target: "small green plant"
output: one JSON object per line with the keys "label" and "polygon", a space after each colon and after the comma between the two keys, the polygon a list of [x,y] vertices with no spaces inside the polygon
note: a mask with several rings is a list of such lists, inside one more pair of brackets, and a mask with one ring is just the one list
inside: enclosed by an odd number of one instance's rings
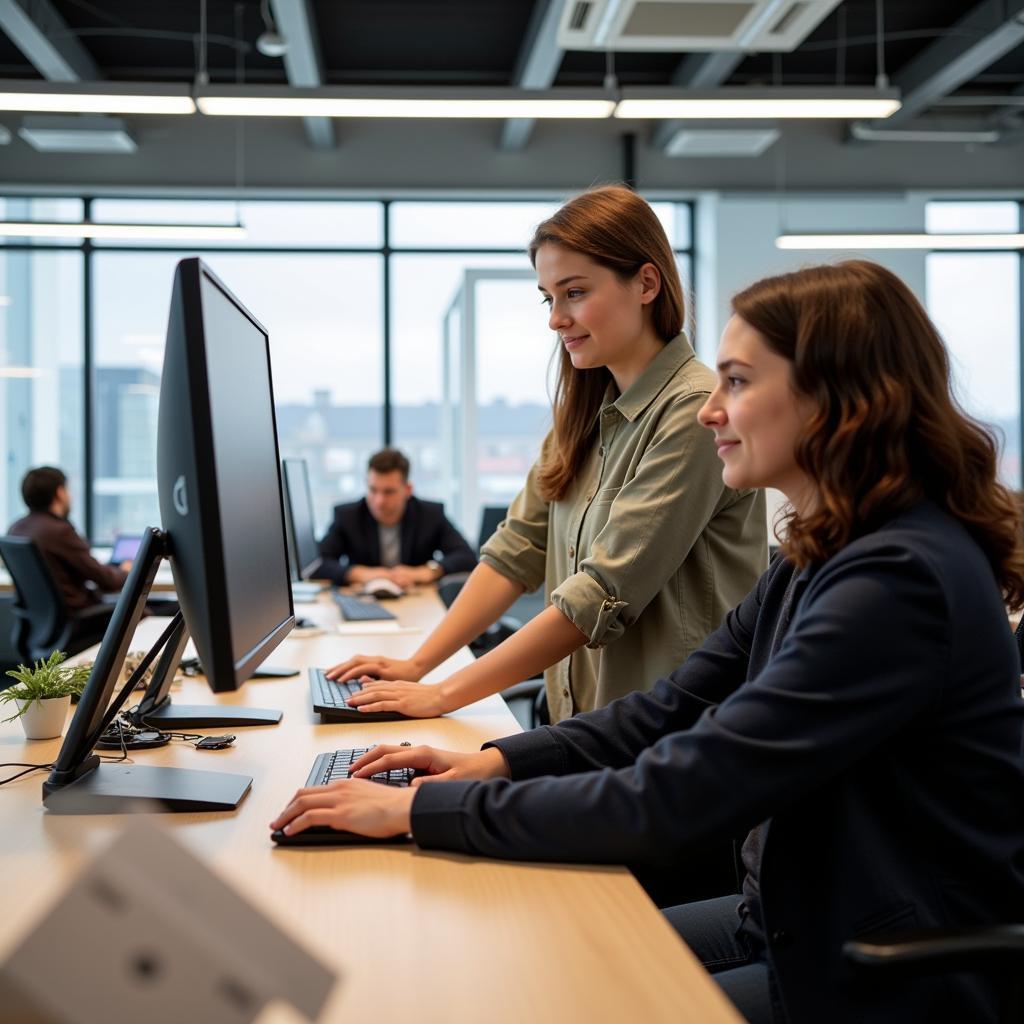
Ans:
{"label": "small green plant", "polygon": [[0,704],[20,701],[23,705],[12,715],[2,721],[8,722],[20,717],[33,702],[47,699],[81,695],[89,678],[91,665],[71,666],[63,664],[67,656],[63,651],[54,651],[47,660],[37,660],[32,668],[21,665],[5,673],[16,680],[16,684],[0,692]]}

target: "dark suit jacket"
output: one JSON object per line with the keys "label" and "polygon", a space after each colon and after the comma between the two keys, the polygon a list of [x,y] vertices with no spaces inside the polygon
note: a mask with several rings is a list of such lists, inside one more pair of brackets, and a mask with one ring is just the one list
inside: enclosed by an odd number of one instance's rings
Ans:
{"label": "dark suit jacket", "polygon": [[49,564],[59,591],[69,609],[74,610],[99,602],[98,592],[85,586],[87,581],[93,582],[99,591],[117,592],[123,587],[128,575],[118,567],[102,564],[92,557],[88,544],[75,530],[69,521],[46,511],[34,511],[12,524],[8,531],[10,535],[29,538],[35,542]]}
{"label": "dark suit jacket", "polygon": [[684,665],[652,688],[561,724],[497,741],[518,781],[455,782],[420,788],[412,809],[413,834],[420,845],[519,859],[687,866],[687,853],[708,838],[735,835],[767,822],[759,877],[766,948],[791,1023],[995,1020],[990,993],[975,976],[947,974],[882,988],[853,974],[840,953],[845,939],[888,928],[1024,921],[1024,781],[1019,660],[990,565],[961,524],[927,501],[849,546],[819,568],[798,573],[792,619],[776,654],[769,656],[793,566],[778,558],[746,598]]}
{"label": "dark suit jacket", "polygon": [[[443,567],[445,574],[473,570],[477,560],[468,543],[446,517],[442,503],[424,501],[412,496],[408,501],[400,526],[402,563],[416,567],[436,558]],[[339,583],[345,583],[349,565],[378,566],[380,562],[379,528],[365,500],[336,506],[333,524],[320,544],[322,563],[317,576]]]}

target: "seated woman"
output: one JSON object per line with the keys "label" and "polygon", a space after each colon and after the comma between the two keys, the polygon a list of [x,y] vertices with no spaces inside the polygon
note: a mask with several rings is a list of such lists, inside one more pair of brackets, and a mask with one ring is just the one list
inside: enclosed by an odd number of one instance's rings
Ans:
{"label": "seated woman", "polygon": [[781,553],[749,595],[685,664],[653,687],[553,727],[505,738],[471,754],[381,746],[365,756],[357,774],[410,765],[448,782],[403,791],[356,780],[298,793],[273,824],[293,831],[320,824],[381,837],[410,830],[420,846],[504,858],[687,866],[688,852],[703,840],[745,830],[743,893],[668,910],[670,919],[745,1015],[754,1022],[994,1020],[993,994],[979,975],[951,974],[880,986],[853,973],[843,960],[841,944],[857,935],[898,927],[958,926],[1024,919],[1024,783],[1019,663],[1003,606],[1024,604],[1024,564],[1013,497],[996,480],[996,449],[988,434],[960,411],[950,394],[948,360],[940,338],[918,301],[898,278],[874,263],[851,261],[766,279],[736,296],[719,352],[718,384],[698,415],[714,435],[729,487],[778,487],[791,502]]}

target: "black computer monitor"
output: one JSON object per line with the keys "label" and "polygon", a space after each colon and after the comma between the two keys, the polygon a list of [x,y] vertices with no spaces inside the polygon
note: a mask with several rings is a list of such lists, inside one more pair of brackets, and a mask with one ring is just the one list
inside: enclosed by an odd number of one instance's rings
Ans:
{"label": "black computer monitor", "polygon": [[44,801],[52,810],[107,811],[159,804],[174,810],[219,809],[235,806],[252,782],[248,777],[166,768],[102,766],[92,750],[101,733],[127,699],[128,685],[110,701],[161,557],[169,557],[182,610],[150,654],[154,657],[166,646],[156,672],[164,679],[174,670],[184,644],[185,628],[192,634],[209,683],[215,691],[235,690],[288,634],[294,624],[267,332],[199,258],[181,260],[175,272],[159,405],[157,460],[158,489],[163,529],[147,531],[51,775],[44,785]]}
{"label": "black computer monitor", "polygon": [[292,579],[296,581],[307,580],[317,572],[321,564],[319,545],[316,537],[313,504],[306,460],[288,458],[282,462],[283,472],[286,517],[289,544],[288,548]]}

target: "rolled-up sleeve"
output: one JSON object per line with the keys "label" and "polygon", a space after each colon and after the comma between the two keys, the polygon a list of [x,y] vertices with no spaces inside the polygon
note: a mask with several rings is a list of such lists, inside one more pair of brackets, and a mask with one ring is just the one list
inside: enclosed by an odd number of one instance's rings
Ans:
{"label": "rolled-up sleeve", "polygon": [[541,456],[531,469],[524,487],[510,505],[508,516],[481,549],[480,561],[523,586],[528,593],[537,589],[545,581],[549,523],[549,502],[542,496],[538,481],[539,467],[543,462],[551,442],[550,433],[542,447]]}
{"label": "rolled-up sleeve", "polygon": [[666,407],[634,472],[622,485],[610,505],[608,517],[573,574],[553,591],[550,601],[588,638],[588,647],[600,648],[618,639],[678,569],[722,502],[725,491],[721,478],[721,469],[711,433],[697,423],[697,412],[707,396],[702,392],[681,397]]}

